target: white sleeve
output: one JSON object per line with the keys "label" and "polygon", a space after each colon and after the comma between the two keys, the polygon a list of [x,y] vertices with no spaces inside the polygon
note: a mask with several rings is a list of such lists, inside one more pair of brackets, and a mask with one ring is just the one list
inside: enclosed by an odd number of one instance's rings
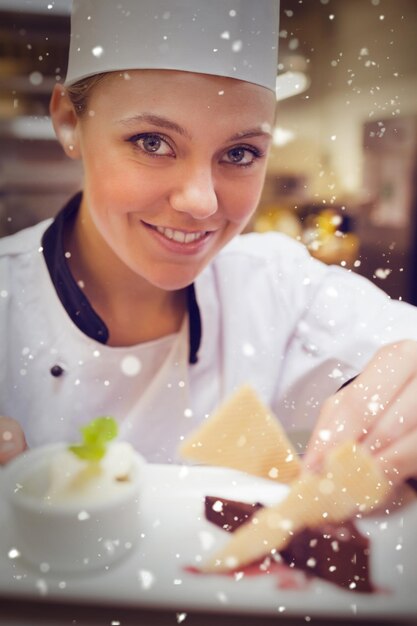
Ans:
{"label": "white sleeve", "polygon": [[295,324],[287,344],[274,404],[275,410],[288,428],[296,430],[311,430],[323,400],[337,390],[343,383],[359,373],[381,345],[407,338],[417,340],[417,308],[402,302],[392,300],[383,292],[366,279],[350,271],[334,266],[328,266],[311,258],[305,250],[295,243],[287,248],[287,257],[280,267],[282,278],[282,298],[286,300],[288,309],[295,317]]}

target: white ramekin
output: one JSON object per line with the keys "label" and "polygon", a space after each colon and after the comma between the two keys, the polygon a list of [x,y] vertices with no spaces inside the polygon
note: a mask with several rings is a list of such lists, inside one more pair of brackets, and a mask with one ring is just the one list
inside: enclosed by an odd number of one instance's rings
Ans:
{"label": "white ramekin", "polygon": [[[14,545],[22,560],[48,571],[60,573],[79,572],[95,569],[106,569],[135,548],[140,536],[140,496],[143,483],[146,464],[141,456],[135,452],[131,482],[122,494],[113,495],[106,501],[88,503],[81,506],[74,503],[52,503],[43,497],[47,489],[49,463],[53,455],[65,448],[67,444],[54,444],[27,451],[6,465],[1,472],[2,491],[6,495],[10,511]],[[30,491],[21,487],[30,483]]]}

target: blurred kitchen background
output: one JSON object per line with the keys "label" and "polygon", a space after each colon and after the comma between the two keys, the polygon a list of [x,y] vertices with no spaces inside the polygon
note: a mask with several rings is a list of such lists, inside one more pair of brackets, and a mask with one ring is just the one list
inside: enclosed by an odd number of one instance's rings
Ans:
{"label": "blurred kitchen background", "polygon": [[[417,303],[417,0],[281,0],[279,105],[272,152],[264,194],[250,228],[258,231],[279,230],[303,241],[313,255],[329,263],[339,264],[369,277],[393,297]],[[0,236],[7,235],[56,213],[68,197],[81,187],[82,173],[78,164],[66,158],[54,137],[48,116],[48,101],[53,84],[65,77],[69,30],[69,0],[0,0]]]}

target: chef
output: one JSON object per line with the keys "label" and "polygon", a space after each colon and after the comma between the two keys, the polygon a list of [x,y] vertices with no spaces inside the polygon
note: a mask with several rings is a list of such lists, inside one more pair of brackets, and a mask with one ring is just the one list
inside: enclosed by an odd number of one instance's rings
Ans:
{"label": "chef", "polygon": [[0,241],[0,421],[0,462],[5,463],[25,448],[61,440],[78,440],[79,427],[98,415],[111,415],[118,419],[121,437],[131,442],[151,462],[175,462],[178,445],[231,392],[248,381],[277,415],[300,450],[313,430],[306,460],[312,467],[319,466],[325,448],[349,436],[364,442],[395,482],[417,474],[417,415],[415,398],[417,359],[417,309],[392,300],[366,280],[346,270],[313,260],[302,245],[278,233],[240,235],[256,209],[262,189],[275,119],[278,22],[277,0],[133,0],[117,3],[110,0],[74,0],[68,72],[65,84],[54,87],[50,109],[56,135],[68,157],[82,161],[84,173],[83,189],[52,219]]}

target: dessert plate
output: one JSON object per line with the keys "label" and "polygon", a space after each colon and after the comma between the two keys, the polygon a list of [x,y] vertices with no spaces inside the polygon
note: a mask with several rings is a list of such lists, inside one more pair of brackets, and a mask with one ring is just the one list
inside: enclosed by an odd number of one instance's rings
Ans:
{"label": "dessert plate", "polygon": [[[204,514],[204,496],[211,495],[249,502],[276,503],[285,496],[288,487],[235,471],[218,468],[163,465],[147,465],[142,497],[138,547],[122,560],[105,569],[72,576],[52,574],[46,562],[35,568],[26,564],[19,552],[19,543],[14,531],[10,514],[1,497],[0,518],[0,597],[42,599],[46,601],[88,603],[118,606],[181,610],[215,611],[283,616],[394,617],[415,617],[417,613],[417,544],[415,537],[417,522],[417,501],[390,513],[360,521],[357,526],[370,538],[371,579],[379,591],[369,594],[347,591],[320,579],[311,579],[306,588],[280,589],[277,574],[245,575],[205,575],[192,573],[189,568],[198,568],[205,558],[229,539],[229,535],[206,520]],[[117,538],[117,519],[115,519],[115,538]]]}

